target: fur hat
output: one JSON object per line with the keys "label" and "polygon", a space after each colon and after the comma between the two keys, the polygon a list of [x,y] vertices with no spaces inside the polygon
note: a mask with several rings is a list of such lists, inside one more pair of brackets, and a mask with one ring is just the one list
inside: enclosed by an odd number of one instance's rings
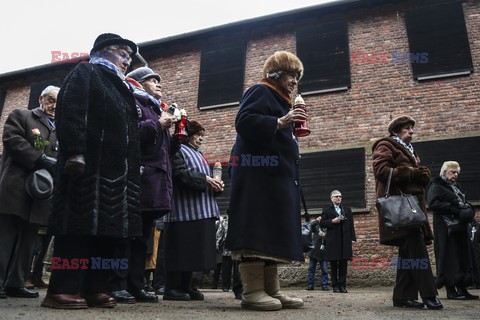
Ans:
{"label": "fur hat", "polygon": [[197,134],[205,131],[205,128],[198,122],[194,120],[190,121],[188,121],[188,124],[186,129],[189,138]]}
{"label": "fur hat", "polygon": [[147,67],[140,67],[131,72],[126,75],[126,77],[132,78],[137,81],[141,83],[146,80],[150,78],[156,78],[158,82],[161,82],[161,78],[159,74],[156,73],[151,69]]}
{"label": "fur hat", "polygon": [[392,120],[388,126],[388,132],[391,134],[395,133],[393,132],[398,132],[400,128],[407,124],[411,124],[413,127],[415,124],[415,120],[409,116],[400,116]]}
{"label": "fur hat", "polygon": [[297,72],[299,81],[303,75],[303,65],[299,58],[295,55],[289,52],[285,51],[277,51],[272,55],[268,58],[264,65],[263,70],[263,78],[271,78],[278,79],[282,72]]}

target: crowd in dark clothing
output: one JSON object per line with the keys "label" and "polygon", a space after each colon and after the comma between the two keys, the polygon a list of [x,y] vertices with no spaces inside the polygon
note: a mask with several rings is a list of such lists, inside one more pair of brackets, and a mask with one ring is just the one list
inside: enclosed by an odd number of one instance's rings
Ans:
{"label": "crowd in dark clothing", "polygon": [[[173,104],[169,105],[162,100],[161,76],[146,66],[125,74],[138,50],[136,43],[108,32],[97,37],[91,50],[89,63],[79,63],[65,79],[61,88],[47,86],[39,98],[39,108],[32,110],[13,110],[4,125],[0,179],[0,297],[36,298],[40,295],[31,288],[48,288],[41,307],[60,309],[113,308],[119,303],[156,303],[158,299],[182,301],[205,300],[195,276],[214,269],[214,288],[218,286],[221,269],[223,292],[232,291],[244,308],[264,311],[303,307],[304,301],[280,291],[278,264],[304,260],[300,230],[299,143],[293,129],[307,120],[306,110],[292,108],[291,95],[303,75],[303,63],[291,52],[278,51],[267,59],[263,68],[263,78],[244,93],[235,121],[236,137],[230,158],[240,158],[246,154],[270,159],[270,166],[230,166],[231,191],[228,215],[221,218],[216,199],[226,187],[220,177],[215,177],[201,150],[207,129],[193,118],[185,122],[186,114]],[[460,166],[455,162],[444,163],[439,177],[432,178],[429,168],[420,165],[420,160],[410,143],[415,122],[410,116],[393,119],[388,128],[390,135],[375,142],[372,149],[373,169],[377,197],[383,196],[391,178],[393,194],[402,192],[415,194],[424,213],[427,202],[432,211],[435,238],[428,222],[411,229],[387,229],[379,214],[379,240],[381,244],[398,247],[399,258],[427,259],[426,268],[419,270],[398,270],[392,303],[395,307],[441,309],[437,289],[446,286],[448,300],[478,299],[466,289],[480,280],[479,226],[473,219],[475,212],[457,182]],[[309,258],[307,290],[314,290],[316,267],[321,266],[321,289],[328,291],[329,278],[334,293],[347,293],[347,265],[354,255],[352,244],[356,239],[352,209],[343,204],[340,190],[330,192],[331,205],[323,208],[321,216],[310,223],[314,248],[305,255]],[[43,280],[43,263],[49,244],[53,246],[51,276],[47,285]],[[432,274],[427,248],[435,240],[436,277]],[[445,220],[447,216],[456,222],[457,229],[451,231]],[[146,259],[152,261],[146,272]],[[419,293],[424,302],[417,302]]]}

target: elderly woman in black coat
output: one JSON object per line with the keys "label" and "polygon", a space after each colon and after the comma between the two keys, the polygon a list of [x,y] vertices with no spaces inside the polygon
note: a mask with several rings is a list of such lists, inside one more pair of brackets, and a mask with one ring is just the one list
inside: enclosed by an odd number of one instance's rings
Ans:
{"label": "elderly woman in black coat", "polygon": [[[472,248],[469,238],[467,224],[472,221],[474,214],[473,208],[466,202],[465,193],[461,191],[457,181],[460,171],[460,167],[457,161],[447,161],[443,163],[439,176],[432,179],[428,193],[428,203],[433,212],[433,224],[435,236],[434,244],[436,263],[436,284],[438,288],[445,286],[447,293],[447,298],[455,300],[478,299],[478,296],[471,295],[465,288],[473,283],[472,256]],[[446,223],[450,221],[457,221],[457,226],[448,227]]]}
{"label": "elderly woman in black coat", "polygon": [[229,229],[226,246],[232,251],[232,258],[240,261],[239,269],[244,290],[241,307],[260,310],[277,310],[282,308],[297,308],[303,305],[302,299],[288,297],[279,291],[280,287],[277,275],[277,262],[303,261],[300,221],[300,204],[298,163],[299,159],[298,145],[292,134],[293,124],[305,121],[307,115],[300,109],[291,110],[291,95],[303,73],[303,64],[294,54],[281,50],[269,57],[263,68],[263,78],[260,83],[249,88],[242,99],[235,123],[237,134],[232,160]]}
{"label": "elderly woman in black coat", "polygon": [[52,265],[52,273],[47,294],[42,304],[42,307],[73,309],[92,307],[112,307],[116,305],[115,299],[107,295],[107,279],[112,268],[125,268],[125,264],[120,261],[110,264],[114,247],[118,244],[118,240],[141,235],[141,219],[139,215],[140,169],[140,149],[137,112],[131,88],[124,80],[124,75],[131,61],[130,55],[138,50],[134,42],[109,33],[98,36],[91,51],[89,63],[80,63],[66,78],[58,95],[56,114],[57,134],[59,145],[58,164],[52,210],[48,227],[49,232],[56,236],[53,257],[62,264]]}

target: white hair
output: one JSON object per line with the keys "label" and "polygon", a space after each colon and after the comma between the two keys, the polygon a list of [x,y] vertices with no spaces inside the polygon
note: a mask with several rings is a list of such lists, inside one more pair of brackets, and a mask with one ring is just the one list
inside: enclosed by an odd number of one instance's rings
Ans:
{"label": "white hair", "polygon": [[341,192],[338,190],[334,190],[330,193],[330,197],[331,199],[333,195],[337,195],[337,194],[341,195]]}
{"label": "white hair", "polygon": [[60,90],[60,88],[56,86],[50,85],[48,86],[42,91],[40,96],[43,97],[49,94],[50,92],[55,90],[58,91]]}
{"label": "white hair", "polygon": [[458,169],[458,171],[460,170],[460,166],[458,162],[454,161],[445,161],[442,166],[440,170],[440,177],[445,178],[446,176],[445,174],[448,170],[453,169]]}

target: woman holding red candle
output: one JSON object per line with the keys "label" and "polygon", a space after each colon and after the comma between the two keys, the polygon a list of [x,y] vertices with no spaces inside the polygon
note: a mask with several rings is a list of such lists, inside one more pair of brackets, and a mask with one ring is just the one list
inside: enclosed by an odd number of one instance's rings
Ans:
{"label": "woman holding red candle", "polygon": [[249,88],[242,99],[235,123],[237,136],[232,156],[236,156],[240,159],[258,156],[263,158],[268,157],[279,160],[266,165],[257,167],[253,161],[248,165],[232,166],[229,226],[226,247],[232,251],[232,259],[240,261],[239,270],[244,290],[241,307],[259,310],[277,310],[283,308],[298,308],[304,305],[302,299],[289,297],[281,292],[277,272],[277,263],[287,263],[293,260],[303,261],[300,219],[299,173],[298,169],[299,157],[298,145],[293,135],[293,124],[306,121],[306,112],[301,108],[291,110],[291,97],[303,73],[303,64],[294,54],[284,51],[278,51],[268,58],[263,68],[263,78],[260,83]]}

